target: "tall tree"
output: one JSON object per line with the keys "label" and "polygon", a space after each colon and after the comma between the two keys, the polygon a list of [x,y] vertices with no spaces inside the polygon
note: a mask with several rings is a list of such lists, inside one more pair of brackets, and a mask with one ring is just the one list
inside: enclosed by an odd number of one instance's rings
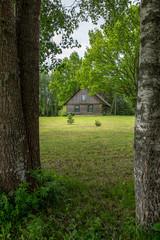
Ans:
{"label": "tall tree", "polygon": [[[0,77],[0,84],[1,88],[0,97],[0,166],[0,188],[7,192],[17,187],[19,183],[27,180],[31,182],[29,171],[31,169],[35,169],[40,166],[39,141],[39,124],[38,120],[39,112],[39,103],[38,99],[39,95],[39,40],[40,18],[40,0],[28,1],[30,0],[0,0],[0,35],[1,39],[0,46],[0,62],[1,66]],[[66,13],[61,4],[58,0],[51,1],[47,0],[43,0],[42,12],[41,43],[41,65],[45,62],[47,57],[60,51],[51,38],[54,36],[52,29],[55,24],[54,31],[58,34],[59,28],[65,32],[62,36],[62,48],[74,44],[73,39],[68,37],[76,26],[77,21],[71,21],[72,17]],[[55,19],[58,21],[55,23]]]}
{"label": "tall tree", "polygon": [[40,16],[40,0],[29,1],[27,0],[16,0],[16,13],[17,47],[19,63],[21,93],[23,112],[24,117],[28,143],[29,150],[31,161],[31,168],[36,169],[40,164],[39,138],[39,34],[40,24],[39,20]]}
{"label": "tall tree", "polygon": [[141,21],[140,54],[140,61],[138,83],[138,94],[137,109],[135,127],[134,158],[135,191],[136,197],[136,214],[138,222],[143,226],[148,227],[152,226],[156,222],[160,220],[160,106],[160,35],[160,0],[155,0],[149,1],[141,0]]}
{"label": "tall tree", "polygon": [[69,58],[64,58],[64,59],[61,65],[58,66],[56,70],[52,72],[51,77],[52,80],[50,84],[50,88],[52,93],[57,93],[57,95],[59,102],[60,106],[61,106],[80,88],[80,84],[76,79],[76,74],[79,68],[80,69],[81,68],[81,64],[82,60],[80,59],[78,54],[77,52],[73,52],[70,56]]}
{"label": "tall tree", "polygon": [[125,94],[126,97],[134,102],[137,97],[137,68],[138,64],[139,42],[139,7],[132,5],[126,13],[122,14],[121,18],[114,22],[112,22],[105,27],[103,27],[103,31],[97,30],[93,30],[89,32],[90,42],[91,47],[86,50],[84,59],[82,63],[82,69],[79,71],[78,78],[84,88],[89,87],[92,92],[106,93],[112,91],[121,94]]}
{"label": "tall tree", "polygon": [[44,73],[41,73],[40,76],[39,96],[39,114],[42,116],[57,116],[58,114],[59,107],[58,103],[57,94],[52,94],[50,91],[49,85],[51,80],[51,77],[48,75]]}
{"label": "tall tree", "polygon": [[40,164],[39,155],[38,114],[38,86],[39,76],[38,72],[39,44],[39,26],[40,0],[31,1],[23,0],[16,1],[17,27],[16,26],[16,19],[14,5],[14,0],[6,0],[4,1],[0,1],[0,39],[0,63],[1,67],[0,76],[0,84],[1,88],[0,95],[0,188],[7,192],[16,188],[17,188],[18,184],[27,180],[31,182],[29,170],[37,168]]}
{"label": "tall tree", "polygon": [[[76,12],[71,8],[66,9],[63,5],[62,6],[61,0],[42,0],[41,8],[40,29],[40,64],[41,70],[49,71],[48,70],[48,69],[53,70],[61,60],[56,58],[56,54],[58,54],[62,53],[62,49],[70,47],[80,46],[77,41],[72,38],[71,34],[72,34],[74,29],[78,27],[79,18],[76,16]],[[55,38],[57,35],[59,39],[61,39],[59,43],[56,43]]]}

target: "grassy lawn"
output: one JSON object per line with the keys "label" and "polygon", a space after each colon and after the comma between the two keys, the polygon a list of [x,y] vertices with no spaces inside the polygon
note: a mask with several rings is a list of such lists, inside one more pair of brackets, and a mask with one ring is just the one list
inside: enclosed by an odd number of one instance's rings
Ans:
{"label": "grassy lawn", "polygon": [[[74,125],[67,125],[67,117],[40,117],[40,130],[41,160],[44,171],[40,172],[36,171],[33,176],[36,180],[36,185],[34,189],[31,189],[29,184],[25,183],[20,186],[17,191],[13,191],[7,195],[0,191],[0,239],[9,240],[79,240],[156,240],[154,232],[145,232],[139,229],[135,220],[135,205],[133,175],[133,148],[134,116],[76,116]],[[95,120],[99,120],[102,124],[99,128],[95,126]]]}
{"label": "grassy lawn", "polygon": [[[74,116],[75,121],[73,125],[67,125],[67,117],[60,117],[40,118],[41,161],[44,168],[53,169],[57,175],[62,177],[65,181],[70,182],[69,193],[66,212],[64,209],[57,213],[57,226],[61,232],[55,234],[56,239],[119,239],[137,239],[135,231],[135,221],[134,216],[135,208],[133,178],[133,146],[134,120],[134,116]],[[95,120],[99,120],[102,124],[99,128],[95,126]]]}
{"label": "grassy lawn", "polygon": [[[104,183],[115,183],[121,181],[132,181],[133,177],[133,141],[134,121],[134,117],[94,116],[76,116],[74,125],[67,125],[67,117],[40,118],[41,161],[44,167],[54,169],[56,173],[61,174],[64,176],[76,177],[80,180],[89,182]],[[95,126],[95,120],[99,120],[102,124],[99,128]]]}

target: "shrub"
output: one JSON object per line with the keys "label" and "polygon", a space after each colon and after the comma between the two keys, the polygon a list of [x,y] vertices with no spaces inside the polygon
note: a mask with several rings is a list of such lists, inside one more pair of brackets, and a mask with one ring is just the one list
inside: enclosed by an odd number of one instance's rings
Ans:
{"label": "shrub", "polygon": [[62,117],[67,117],[68,115],[69,114],[66,113],[62,114]]}
{"label": "shrub", "polygon": [[95,124],[98,128],[99,127],[103,124],[98,120],[95,120]]}
{"label": "shrub", "polygon": [[[10,239],[12,233],[12,239],[19,239],[14,236],[18,235],[18,231],[22,228],[22,225],[26,226],[26,228],[31,228],[32,225],[32,229],[29,230],[36,234],[38,233],[34,229],[38,228],[40,232],[42,229],[42,220],[39,215],[41,213],[47,212],[49,208],[53,208],[55,206],[61,205],[64,200],[65,189],[61,181],[56,175],[53,177],[49,175],[44,176],[44,173],[37,169],[33,175],[36,181],[36,188],[31,190],[29,183],[25,182],[25,183],[19,185],[19,187],[16,191],[12,191],[8,194],[3,193],[5,192],[0,192],[0,239]],[[41,239],[43,238],[34,238],[28,239]],[[33,224],[27,225],[28,222],[30,222]],[[25,224],[26,219],[27,223]]]}
{"label": "shrub", "polygon": [[69,124],[73,124],[74,122],[73,115],[70,113],[67,118],[68,118],[67,123]]}
{"label": "shrub", "polygon": [[62,107],[61,108],[58,112],[58,116],[68,115],[67,114],[67,110],[66,105]]}

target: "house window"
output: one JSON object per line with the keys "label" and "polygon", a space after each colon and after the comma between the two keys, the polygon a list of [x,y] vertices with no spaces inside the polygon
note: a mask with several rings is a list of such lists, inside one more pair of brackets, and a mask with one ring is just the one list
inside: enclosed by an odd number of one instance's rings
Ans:
{"label": "house window", "polygon": [[84,95],[80,95],[82,96],[82,101],[85,101],[86,99],[86,95],[82,94]]}
{"label": "house window", "polygon": [[74,112],[80,112],[80,106],[79,105],[75,105],[74,108]]}
{"label": "house window", "polygon": [[88,112],[93,112],[93,105],[88,105]]}

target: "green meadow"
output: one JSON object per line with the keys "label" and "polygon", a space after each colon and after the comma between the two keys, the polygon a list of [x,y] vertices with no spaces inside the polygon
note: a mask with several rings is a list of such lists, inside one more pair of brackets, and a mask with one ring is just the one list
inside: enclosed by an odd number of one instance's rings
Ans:
{"label": "green meadow", "polygon": [[[134,178],[133,180],[133,154],[134,126],[135,116],[74,116],[74,123],[70,125],[67,122],[67,117],[44,117],[40,118],[40,131],[41,159],[43,168],[48,171],[63,182],[65,190],[64,196],[65,200],[60,207],[54,209],[53,214],[56,220],[54,223],[54,235],[53,239],[76,240],[98,240],[102,239],[107,240],[129,240],[138,239],[145,240],[153,239],[153,236],[140,230],[136,224],[135,217]],[[102,124],[99,128],[94,124],[97,119]]]}
{"label": "green meadow", "polygon": [[[74,123],[70,125],[67,122],[67,117],[40,117],[40,140],[42,169],[32,173],[36,181],[35,189],[31,189],[28,183],[22,184],[17,191],[12,192],[7,195],[0,191],[0,239],[43,240],[139,240],[157,240],[156,236],[154,232],[147,233],[138,227],[135,220],[135,204],[133,174],[133,150],[134,128],[134,116],[74,116]],[[97,119],[102,125],[98,127],[94,124]]]}
{"label": "green meadow", "polygon": [[[41,154],[41,159],[43,167],[55,170],[57,174],[73,177],[88,183],[105,184],[111,183],[114,184],[120,181],[124,182],[133,181],[133,143],[134,121],[134,117],[112,116],[74,116],[74,124],[71,125],[67,124],[67,117],[52,117],[48,118],[46,117],[40,118],[40,132]],[[95,126],[95,120],[99,120],[102,124],[99,128]]]}
{"label": "green meadow", "polygon": [[[58,212],[58,223],[61,234],[57,233],[56,238],[61,239],[136,239],[135,227],[135,204],[134,195],[133,172],[133,152],[134,116],[74,116],[74,124],[67,124],[67,117],[44,117],[40,118],[40,131],[41,157],[42,165],[45,169],[54,171],[57,176],[61,176],[64,180],[70,182],[70,189],[68,193],[69,201],[65,214],[62,209],[61,217]],[[98,128],[95,124],[95,120],[100,121],[102,125]]]}

